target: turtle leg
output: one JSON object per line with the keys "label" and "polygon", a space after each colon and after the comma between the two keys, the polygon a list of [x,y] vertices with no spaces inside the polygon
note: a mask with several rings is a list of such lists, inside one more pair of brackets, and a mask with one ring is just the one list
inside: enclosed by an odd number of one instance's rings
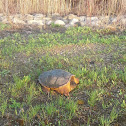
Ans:
{"label": "turtle leg", "polygon": [[57,95],[58,94],[54,91],[56,90],[51,90],[51,94],[53,95]]}
{"label": "turtle leg", "polygon": [[43,90],[47,92],[50,92],[50,88],[43,86]]}
{"label": "turtle leg", "polygon": [[70,85],[70,91],[71,91],[75,88],[76,88],[77,85]]}
{"label": "turtle leg", "polygon": [[69,93],[70,92],[63,94],[68,97],[69,97]]}
{"label": "turtle leg", "polygon": [[70,82],[68,82],[68,83],[56,89],[55,88],[56,92],[57,92],[63,95],[68,96],[69,96],[70,88]]}
{"label": "turtle leg", "polygon": [[43,90],[47,92],[48,93],[48,97],[49,97],[49,93],[53,94],[51,95],[56,95],[56,93],[53,88],[50,88],[43,86]]}

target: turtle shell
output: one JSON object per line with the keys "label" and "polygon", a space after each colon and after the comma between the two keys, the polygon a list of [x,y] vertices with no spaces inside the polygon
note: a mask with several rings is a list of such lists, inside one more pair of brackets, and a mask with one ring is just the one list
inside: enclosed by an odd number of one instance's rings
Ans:
{"label": "turtle shell", "polygon": [[43,87],[44,86],[51,88],[57,88],[66,84],[67,84],[68,81],[70,81],[70,79],[72,75],[72,74],[63,70],[59,69],[54,69],[56,70],[51,70],[43,73],[39,76],[39,80],[38,78],[40,85],[41,83]]}

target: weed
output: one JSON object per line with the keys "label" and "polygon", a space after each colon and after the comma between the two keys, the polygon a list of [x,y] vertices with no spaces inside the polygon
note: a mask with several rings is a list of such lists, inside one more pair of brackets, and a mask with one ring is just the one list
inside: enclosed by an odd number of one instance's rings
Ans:
{"label": "weed", "polygon": [[110,114],[110,122],[112,122],[118,117],[118,113],[116,109],[115,108],[114,106]]}
{"label": "weed", "polygon": [[94,92],[93,90],[90,94],[90,98],[88,100],[88,104],[92,107],[94,107],[98,99],[98,95],[97,97],[98,93],[96,89]]}
{"label": "weed", "polygon": [[32,100],[35,96],[36,95],[39,93],[37,92],[34,84],[31,84],[30,87],[27,88],[28,95],[26,96],[27,100],[26,99],[28,105],[29,104],[30,104]]}
{"label": "weed", "polygon": [[0,31],[11,28],[12,27],[8,24],[0,23]]}
{"label": "weed", "polygon": [[0,75],[3,77],[9,73],[10,71],[4,69],[1,73],[0,71]]}
{"label": "weed", "polygon": [[98,126],[110,126],[110,122],[108,117],[106,118],[103,116],[101,116],[100,119],[100,125]]}
{"label": "weed", "polygon": [[2,117],[4,115],[5,111],[7,108],[7,100],[8,99],[4,100],[0,107],[0,112],[2,113]]}
{"label": "weed", "polygon": [[107,106],[103,100],[102,105],[103,110],[104,109],[108,108],[108,104]]}
{"label": "weed", "polygon": [[122,82],[126,83],[126,68],[125,66],[124,71],[118,71],[119,80],[120,78]]}
{"label": "weed", "polygon": [[54,103],[49,103],[48,105],[48,102],[45,106],[45,108],[47,115],[51,116],[52,115],[56,112],[57,108],[55,107]]}
{"label": "weed", "polygon": [[22,93],[23,90],[24,92],[26,87],[27,89],[27,85],[30,80],[30,76],[23,76],[25,77],[21,80],[19,77],[15,76],[14,77],[15,84],[11,86],[13,87],[11,88],[10,89],[12,96],[15,96],[16,97]]}
{"label": "weed", "polygon": [[90,121],[91,119],[88,115],[87,126],[90,126]]}
{"label": "weed", "polygon": [[103,85],[102,80],[98,79],[97,81],[97,85],[98,87],[102,87]]}
{"label": "weed", "polygon": [[109,82],[109,78],[105,75],[103,74],[105,73],[101,73],[98,77],[99,81],[100,79],[102,83],[105,84]]}
{"label": "weed", "polygon": [[126,104],[124,99],[121,105],[122,108],[126,108]]}
{"label": "weed", "polygon": [[[28,111],[24,112],[26,113],[21,113],[20,115],[22,119],[26,122],[28,122],[29,119],[30,121],[30,118],[28,118]],[[32,118],[32,113],[31,116]],[[33,115],[33,117],[34,117],[34,116]]]}
{"label": "weed", "polygon": [[51,27],[54,27],[52,28],[57,27],[62,27],[60,25],[53,23],[51,23]]}
{"label": "weed", "polygon": [[37,106],[32,107],[34,106],[30,106],[29,111],[28,109],[29,120],[30,120],[36,116],[39,111],[40,111],[41,107],[40,105],[35,105]]}
{"label": "weed", "polygon": [[97,79],[98,73],[93,70],[90,72],[89,71],[88,77],[92,79],[92,81],[96,81]]}
{"label": "weed", "polygon": [[63,97],[59,96],[58,100],[57,101],[57,105],[62,107],[64,105],[64,101]]}
{"label": "weed", "polygon": [[110,76],[110,77],[113,81],[117,79],[117,75],[115,71],[113,71],[113,72]]}
{"label": "weed", "polygon": [[9,101],[12,103],[9,105],[9,108],[14,108],[15,109],[20,108],[21,104],[19,102],[15,102],[17,101],[11,98],[10,99]]}
{"label": "weed", "polygon": [[75,115],[75,113],[78,109],[77,102],[73,101],[74,100],[69,100],[65,105],[65,109],[69,112],[70,118],[74,117],[72,116]]}

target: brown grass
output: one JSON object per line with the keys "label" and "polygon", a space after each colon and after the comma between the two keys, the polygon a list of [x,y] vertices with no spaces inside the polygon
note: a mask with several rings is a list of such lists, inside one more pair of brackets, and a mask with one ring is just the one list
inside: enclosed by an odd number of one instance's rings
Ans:
{"label": "brown grass", "polygon": [[72,13],[80,15],[86,15],[90,16],[95,15],[117,15],[126,13],[126,4],[125,0],[0,0],[0,12],[7,14],[12,14],[19,13],[23,14],[32,13],[41,13],[46,14],[59,13],[63,15],[70,13]]}

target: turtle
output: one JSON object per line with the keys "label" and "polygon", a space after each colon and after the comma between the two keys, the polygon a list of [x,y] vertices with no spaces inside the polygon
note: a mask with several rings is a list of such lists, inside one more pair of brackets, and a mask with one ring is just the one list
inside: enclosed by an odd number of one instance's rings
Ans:
{"label": "turtle", "polygon": [[77,84],[79,83],[79,79],[74,76],[76,75],[71,74],[71,73],[61,69],[53,69],[55,70],[51,70],[44,72],[41,74],[40,75],[38,79],[38,80],[42,87],[44,87],[44,88],[47,92],[51,92],[49,91],[51,90],[55,91],[63,95],[68,96],[69,96],[69,92],[73,90],[75,87],[76,89]]}

